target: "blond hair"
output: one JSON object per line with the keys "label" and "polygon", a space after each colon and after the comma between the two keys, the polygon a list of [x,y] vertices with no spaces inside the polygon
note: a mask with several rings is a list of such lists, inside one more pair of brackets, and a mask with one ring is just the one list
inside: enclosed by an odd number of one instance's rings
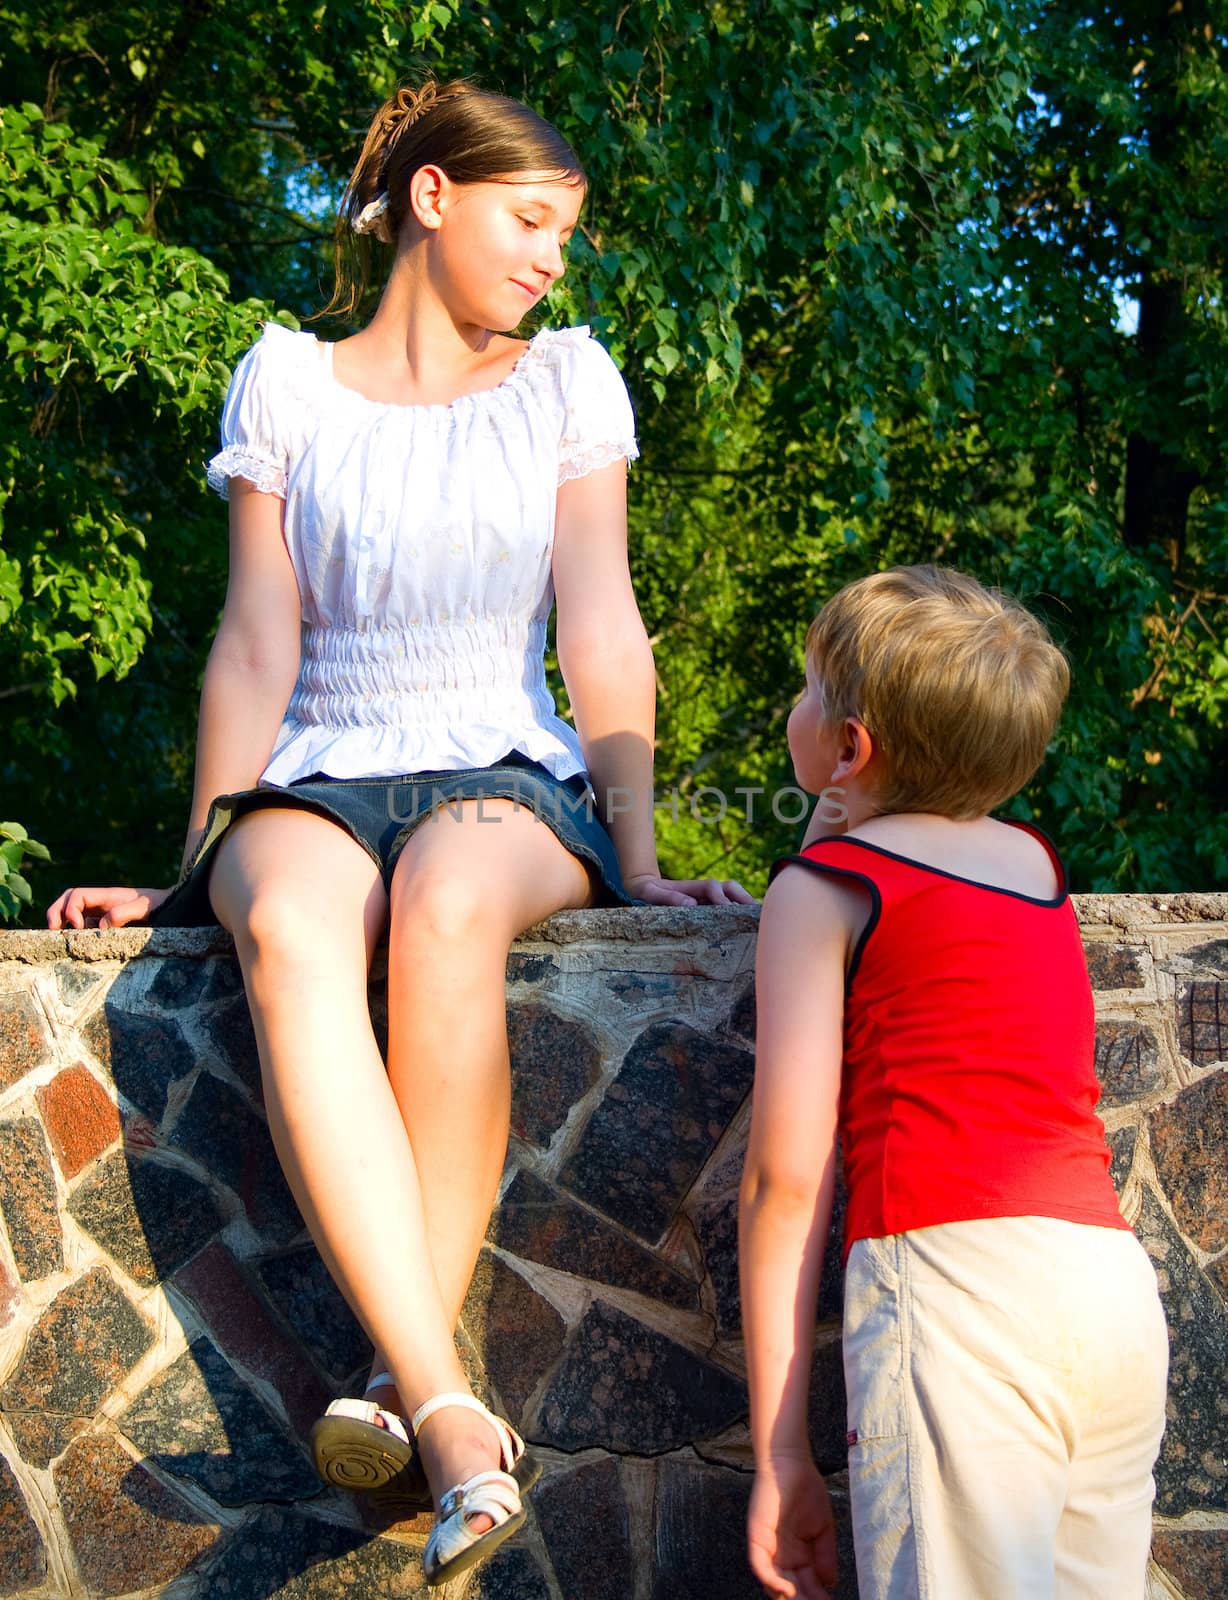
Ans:
{"label": "blond hair", "polygon": [[[548,174],[552,179],[582,187],[588,182],[583,168],[571,145],[553,126],[525,104],[462,80],[441,84],[431,78],[418,85],[402,85],[374,116],[341,202],[335,232],[335,289],[322,314],[353,315],[373,278],[384,269],[410,209],[408,184],[422,166],[438,166],[457,184],[499,181],[524,172]],[[354,226],[365,208],[385,194],[388,208],[378,231],[356,232]]]}
{"label": "blond hair", "polygon": [[1043,624],[1016,600],[954,569],[922,565],[889,569],[845,586],[824,606],[808,630],[807,662],[821,693],[825,718],[832,725],[856,716],[875,740],[882,767],[875,801],[884,812],[932,812],[960,820],[983,815],[1019,790],[1040,766],[1070,685],[1068,664]]}

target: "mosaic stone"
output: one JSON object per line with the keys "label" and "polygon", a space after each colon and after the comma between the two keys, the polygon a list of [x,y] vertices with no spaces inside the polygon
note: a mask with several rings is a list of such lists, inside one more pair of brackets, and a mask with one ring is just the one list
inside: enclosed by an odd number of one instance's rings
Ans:
{"label": "mosaic stone", "polygon": [[617,1078],[590,1119],[576,1151],[561,1174],[560,1182],[582,1199],[653,1243],[661,1236],[749,1090],[754,1060],[749,1052],[709,1038],[683,1023],[667,1022],[647,1027],[629,1050]]}
{"label": "mosaic stone", "polygon": [[534,1508],[562,1594],[592,1600],[624,1600],[635,1592],[630,1517],[621,1484],[620,1467],[615,1459],[606,1458],[548,1478],[533,1491]]}
{"label": "mosaic stone", "polygon": [[550,957],[541,955],[528,955],[516,952],[510,952],[507,961],[506,976],[507,982],[537,982],[554,970],[554,963]]}
{"label": "mosaic stone", "polygon": [[103,1434],[76,1439],[53,1469],[60,1507],[82,1578],[93,1596],[123,1595],[172,1579],[213,1545],[220,1532],[219,1525],[208,1521],[130,1458],[116,1440]]}
{"label": "mosaic stone", "polygon": [[1174,1102],[1154,1109],[1147,1119],[1153,1160],[1160,1183],[1179,1225],[1187,1238],[1203,1251],[1214,1254],[1228,1246],[1228,1106],[1228,1070],[1207,1076],[1182,1091]]}
{"label": "mosaic stone", "polygon": [[218,964],[198,960],[165,958],[158,963],[154,979],[148,990],[148,999],[169,1010],[181,1010],[195,1005],[202,996],[210,975],[210,966]]}
{"label": "mosaic stone", "polygon": [[365,1530],[342,1527],[289,1509],[269,1508],[235,1532],[216,1561],[210,1563],[206,1579],[207,1600],[370,1600],[413,1600],[442,1592],[428,1590],[422,1580],[419,1548],[389,1539],[372,1539]]}
{"label": "mosaic stone", "polygon": [[80,962],[64,961],[55,964],[55,973],[59,995],[62,1003],[69,1010],[75,1009],[103,981],[98,973]]}
{"label": "mosaic stone", "polygon": [[209,1174],[227,1185],[235,1194],[256,1231],[271,1243],[285,1243],[302,1232],[304,1225],[279,1166],[267,1127],[237,1091],[206,1072],[199,1075],[187,1102],[177,1117],[168,1143],[194,1158]]}
{"label": "mosaic stone", "polygon": [[495,1390],[507,1416],[518,1426],[526,1400],[561,1353],[566,1330],[561,1316],[514,1271],[485,1249],[480,1256],[460,1317],[467,1336],[481,1357],[489,1381]]}
{"label": "mosaic stone", "polygon": [[1152,1557],[1166,1573],[1176,1579],[1188,1600],[1223,1600],[1228,1593],[1228,1529],[1221,1528],[1213,1531],[1155,1531],[1152,1543]]}
{"label": "mosaic stone", "polygon": [[756,1000],[754,982],[748,983],[732,1007],[726,1026],[729,1032],[752,1043],[756,1035]]}
{"label": "mosaic stone", "polygon": [[742,1324],[738,1274],[737,1239],[738,1198],[735,1191],[695,1207],[692,1219],[712,1286],[719,1332],[722,1337],[740,1338]]}
{"label": "mosaic stone", "polygon": [[6,1091],[27,1073],[53,1060],[52,1047],[47,1036],[45,1019],[32,998],[28,994],[2,992],[0,996],[0,1092]]}
{"label": "mosaic stone", "polygon": [[528,1171],[519,1171],[492,1218],[488,1239],[510,1253],[602,1284],[613,1284],[680,1308],[699,1309],[697,1285],[653,1256],[650,1252]]}
{"label": "mosaic stone", "polygon": [[539,1406],[540,1436],[559,1449],[578,1450],[593,1447],[620,1452],[652,1454],[678,1447],[696,1438],[711,1437],[748,1413],[745,1384],[661,1334],[645,1327],[618,1309],[597,1300],[579,1324]]}
{"label": "mosaic stone", "polygon": [[120,1136],[121,1124],[118,1109],[94,1075],[83,1065],[77,1064],[66,1069],[36,1091],[36,1100],[60,1168],[65,1178],[72,1179]]}
{"label": "mosaic stone", "polygon": [[1155,1473],[1157,1486],[1156,1511],[1173,1518],[1191,1511],[1228,1509],[1228,1410],[1223,1403],[1222,1375],[1228,1362],[1228,1312],[1201,1272],[1154,1196],[1147,1191],[1136,1229],[1156,1268],[1169,1331],[1170,1349],[1168,1423]]}
{"label": "mosaic stone", "polygon": [[90,1426],[88,1419],[43,1412],[15,1413],[6,1413],[5,1420],[22,1459],[32,1466],[45,1468],[66,1449],[73,1439]]}
{"label": "mosaic stone", "polygon": [[1135,1125],[1118,1129],[1107,1136],[1111,1157],[1109,1172],[1115,1187],[1120,1194],[1131,1171],[1138,1138],[1138,1129]]}
{"label": "mosaic stone", "polygon": [[1203,1066],[1228,1060],[1228,982],[1211,979],[1196,979],[1178,984],[1175,1001],[1179,1050],[1194,1066]]}
{"label": "mosaic stone", "polygon": [[67,1208],[76,1221],[120,1264],[136,1283],[146,1287],[165,1280],[193,1255],[226,1223],[208,1189],[180,1169],[130,1150],[119,1150],[102,1162],[76,1189]]}
{"label": "mosaic stone", "polygon": [[256,1270],[272,1304],[297,1333],[321,1367],[340,1384],[370,1359],[371,1343],[332,1280],[314,1245],[309,1244],[262,1262]]}
{"label": "mosaic stone", "polygon": [[177,1273],[174,1284],[196,1307],[221,1349],[254,1375],[272,1384],[280,1395],[293,1426],[304,1437],[332,1397],[316,1375],[304,1350],[280,1325],[224,1245],[215,1241]]}
{"label": "mosaic stone", "polygon": [[150,1462],[175,1476],[196,1481],[219,1505],[238,1506],[269,1500],[283,1502],[315,1497],[323,1488],[302,1447],[239,1378],[208,1339],[200,1338],[171,1366],[156,1377],[119,1419],[119,1427]]}
{"label": "mosaic stone", "polygon": [[1138,946],[1126,944],[1112,944],[1090,940],[1085,942],[1084,949],[1092,990],[1140,989],[1146,981],[1142,950]]}
{"label": "mosaic stone", "polygon": [[174,1081],[191,1071],[195,1056],[175,1021],[126,1012],[113,991],[105,1006],[94,1012],[81,1031],[83,1040],[101,1066],[109,1072],[119,1092],[138,1109],[158,1122],[165,1112],[169,1087]]}
{"label": "mosaic stone", "polygon": [[1217,939],[1186,948],[1183,953],[1185,957],[1198,972],[1213,977],[1228,977],[1228,939]]}
{"label": "mosaic stone", "polygon": [[[206,1034],[222,1063],[259,1099],[261,1088],[261,1076],[257,1046],[246,997],[240,986],[238,994],[231,994],[203,1011],[201,1017]],[[215,983],[218,970],[225,970],[223,964],[215,963]]]}
{"label": "mosaic stone", "polygon": [[38,1587],[45,1581],[48,1567],[46,1551],[36,1525],[30,1517],[18,1482],[7,1460],[0,1454],[0,1581],[5,1596],[14,1596]]}
{"label": "mosaic stone", "polygon": [[573,1105],[599,1080],[602,1054],[595,1036],[582,1023],[559,1015],[540,1003],[507,1007],[508,1040],[512,1074],[511,1128],[518,1137],[545,1148],[566,1119]]}
{"label": "mosaic stone", "polygon": [[18,1282],[9,1269],[5,1261],[0,1256],[0,1330],[8,1325],[13,1319],[21,1303],[20,1289]]}
{"label": "mosaic stone", "polygon": [[62,1270],[64,1264],[56,1187],[51,1168],[49,1152],[40,1122],[31,1116],[0,1123],[0,1206],[18,1274],[25,1281],[37,1280]]}
{"label": "mosaic stone", "polygon": [[0,1408],[6,1411],[43,1410],[88,1417],[152,1345],[154,1334],[100,1265],[63,1291],[46,1307],[28,1336],[22,1357],[0,1394]]}
{"label": "mosaic stone", "polygon": [[1101,1105],[1105,1107],[1125,1104],[1163,1085],[1164,1075],[1156,1033],[1152,1028],[1132,1021],[1104,1020],[1096,1023],[1095,1069],[1102,1088]]}
{"label": "mosaic stone", "polygon": [[[510,1542],[500,1548],[490,1560],[477,1568],[466,1594],[466,1600],[551,1600],[551,1591],[534,1557],[527,1549]],[[589,1600],[588,1591],[564,1589],[564,1593],[584,1597]]]}

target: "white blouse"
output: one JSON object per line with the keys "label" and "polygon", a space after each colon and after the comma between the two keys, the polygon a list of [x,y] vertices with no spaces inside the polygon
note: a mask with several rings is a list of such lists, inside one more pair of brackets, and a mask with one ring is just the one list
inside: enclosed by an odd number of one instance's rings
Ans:
{"label": "white blouse", "polygon": [[208,463],[208,483],[224,496],[234,475],[284,500],[284,532],[302,600],[302,655],[297,681],[263,782],[284,785],[320,771],[344,779],[486,766],[517,750],[563,779],[585,769],[576,733],[557,716],[542,662],[553,593],[551,566],[558,485],[637,452],[630,401],[618,368],[585,327],[540,331],[501,384],[442,405],[398,405],[370,401],[333,377],[333,345],[270,323],[235,371],[222,417],[222,450]]}

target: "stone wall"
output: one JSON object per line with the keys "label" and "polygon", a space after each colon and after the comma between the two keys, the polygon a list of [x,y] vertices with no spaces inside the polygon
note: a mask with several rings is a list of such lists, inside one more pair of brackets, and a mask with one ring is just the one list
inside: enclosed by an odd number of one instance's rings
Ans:
{"label": "stone wall", "polygon": [[[418,1596],[426,1519],[382,1527],[372,1508],[318,1484],[301,1438],[331,1394],[356,1391],[366,1344],[307,1243],[266,1136],[250,1022],[227,940],[215,931],[0,935],[0,1596],[165,1596],[178,1600]],[[730,910],[565,913],[517,944],[508,963],[508,1009],[515,1073],[512,1149],[501,1199],[459,1334],[470,1367],[546,1459],[527,1531],[468,1586],[475,1600],[741,1600],[757,1595],[741,1553],[748,1461],[733,1216],[752,1067],[754,913]],[[1219,1600],[1228,1593],[1228,1069],[1228,896],[1088,898],[1078,903],[1098,1005],[1098,1052],[1116,1184],[1159,1272],[1173,1341],[1170,1422],[1159,1467],[1151,1600]],[[836,1252],[822,1289],[812,1407],[815,1446],[845,1520]],[[857,1592],[846,1537],[839,1597]]]}

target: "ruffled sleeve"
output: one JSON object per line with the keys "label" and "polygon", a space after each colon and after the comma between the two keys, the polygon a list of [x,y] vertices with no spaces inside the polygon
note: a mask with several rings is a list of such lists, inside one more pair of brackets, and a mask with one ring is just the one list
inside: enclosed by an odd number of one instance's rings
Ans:
{"label": "ruffled sleeve", "polygon": [[634,460],[638,456],[633,411],[623,377],[604,348],[583,329],[573,329],[567,343],[569,359],[563,365],[564,419],[559,462],[559,484],[607,466],[618,459]]}
{"label": "ruffled sleeve", "polygon": [[240,477],[250,482],[259,492],[285,497],[287,478],[288,456],[285,435],[284,405],[278,405],[279,347],[283,339],[297,337],[277,324],[268,324],[260,340],[243,356],[236,368],[226,398],[221,421],[221,449],[207,464],[208,485],[226,500],[231,477]]}

